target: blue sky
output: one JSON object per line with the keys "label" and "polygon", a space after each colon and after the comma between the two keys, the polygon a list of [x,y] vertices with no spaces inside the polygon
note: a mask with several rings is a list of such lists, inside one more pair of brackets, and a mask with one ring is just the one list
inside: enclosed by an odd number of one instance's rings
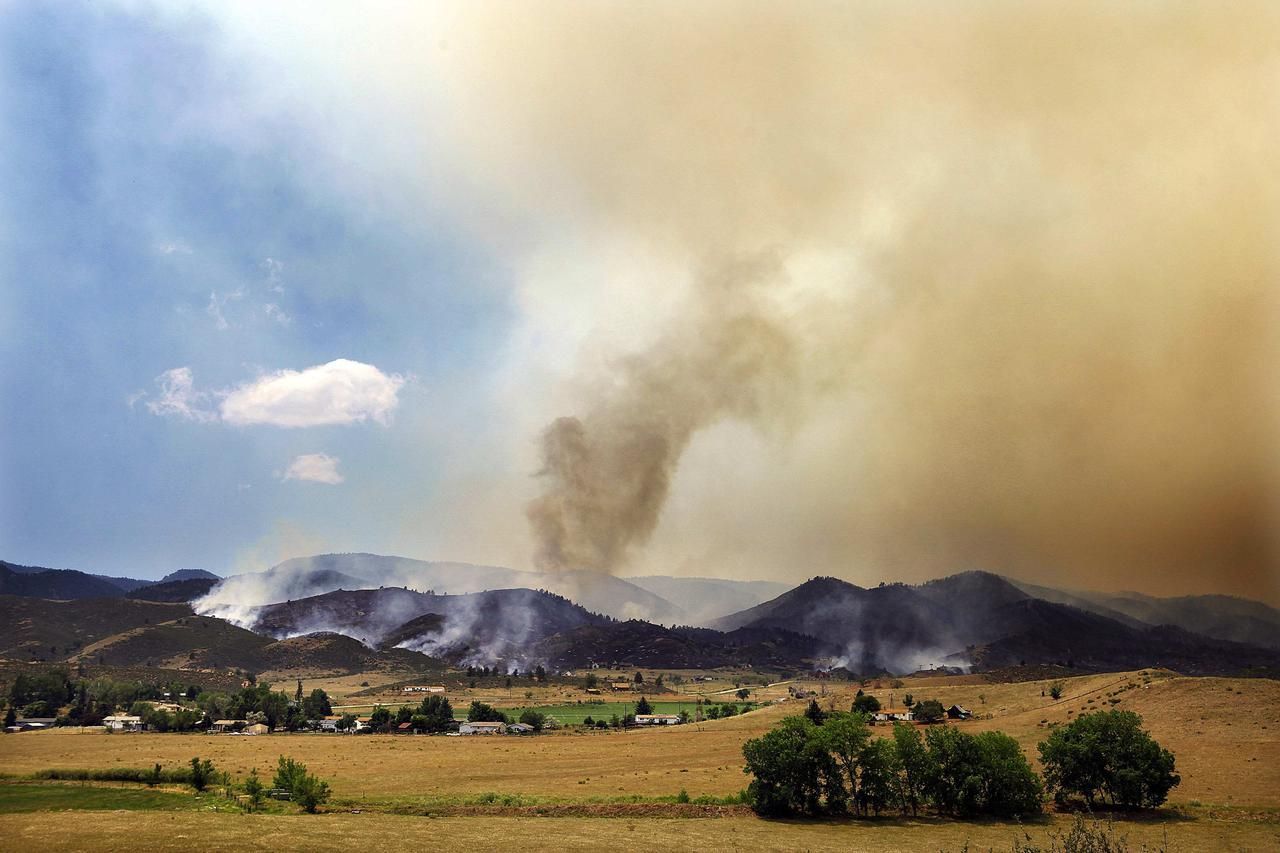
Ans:
{"label": "blue sky", "polygon": [[[460,375],[485,373],[511,314],[499,284],[504,268],[488,249],[451,232],[445,212],[421,205],[413,219],[391,214],[372,199],[341,190],[331,170],[344,168],[323,148],[322,128],[283,111],[256,112],[255,78],[234,56],[225,31],[199,11],[168,14],[98,5],[32,3],[8,6],[0,17],[0,150],[3,340],[0,548],[7,560],[146,576],[193,564],[227,571],[240,551],[293,518],[308,529],[348,528],[350,547],[389,546],[399,522],[377,505],[431,493],[438,465],[417,424]],[[386,421],[296,428],[201,422],[152,414],[157,377],[174,368],[189,367],[197,387],[214,393],[281,369],[302,370],[346,358],[407,379]],[[339,458],[343,487],[280,477],[294,459],[309,453]]]}

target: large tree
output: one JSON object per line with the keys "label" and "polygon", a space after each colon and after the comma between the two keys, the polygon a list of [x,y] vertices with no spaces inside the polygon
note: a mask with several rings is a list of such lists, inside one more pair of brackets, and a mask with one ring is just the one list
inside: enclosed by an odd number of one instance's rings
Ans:
{"label": "large tree", "polygon": [[1073,796],[1079,796],[1092,806],[1099,797],[1112,805],[1125,808],[1146,808],[1158,806],[1166,800],[1170,790],[1180,783],[1173,754],[1159,745],[1141,726],[1142,718],[1133,712],[1112,710],[1082,715],[1071,723],[1054,731],[1039,747],[1046,783],[1058,802],[1064,802]]}

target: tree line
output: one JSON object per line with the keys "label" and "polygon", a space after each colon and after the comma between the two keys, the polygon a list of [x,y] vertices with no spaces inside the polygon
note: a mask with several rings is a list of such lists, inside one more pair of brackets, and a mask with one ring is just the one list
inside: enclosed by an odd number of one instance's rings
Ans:
{"label": "tree line", "polygon": [[1001,731],[971,734],[950,726],[922,728],[906,724],[895,724],[891,737],[875,737],[863,712],[834,712],[785,718],[777,728],[744,744],[745,772],[754,777],[747,791],[756,812],[770,816],[839,814],[876,815],[895,810],[914,815],[923,810],[964,818],[986,815],[1007,817],[1039,814],[1048,792],[1061,804],[1078,798],[1091,805],[1102,802],[1121,808],[1150,808],[1164,802],[1170,789],[1180,782],[1171,752],[1160,747],[1141,727],[1141,718],[1136,713],[1112,710],[1087,714],[1056,730],[1038,746],[1045,775],[1043,779],[1034,772],[1016,741]]}

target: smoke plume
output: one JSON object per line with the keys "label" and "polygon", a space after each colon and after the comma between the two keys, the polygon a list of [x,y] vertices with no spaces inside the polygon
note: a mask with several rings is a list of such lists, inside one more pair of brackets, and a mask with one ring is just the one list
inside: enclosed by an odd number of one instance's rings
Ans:
{"label": "smoke plume", "polygon": [[[1280,257],[1280,178],[1271,153],[1280,130],[1280,8],[1246,1],[1202,10],[1192,4],[711,4],[571,5],[460,16],[447,32],[463,129],[476,167],[519,199],[559,199],[554,227],[579,226],[575,245],[624,238],[655,272],[649,305],[663,323],[647,329],[643,299],[624,338],[646,343],[602,358],[585,349],[576,397],[542,433],[540,492],[527,507],[539,566],[611,571],[630,562],[658,569],[696,554],[704,570],[918,579],[974,565],[1067,586],[1136,586],[1163,593],[1218,590],[1276,599],[1276,296]],[[709,436],[732,439],[742,454],[716,454]],[[540,310],[536,291],[523,300],[532,315]]]}

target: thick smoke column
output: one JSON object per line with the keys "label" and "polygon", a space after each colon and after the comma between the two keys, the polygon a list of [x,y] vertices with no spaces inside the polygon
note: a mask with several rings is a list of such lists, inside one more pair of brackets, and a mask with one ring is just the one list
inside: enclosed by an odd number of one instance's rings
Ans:
{"label": "thick smoke column", "polygon": [[[1280,10],[1271,3],[1232,3],[1206,11],[1189,4],[658,4],[485,7],[448,22],[451,89],[471,168],[542,218],[544,199],[557,199],[545,239],[561,234],[566,267],[600,235],[626,235],[637,267],[692,270],[690,283],[654,282],[652,316],[678,292],[685,305],[555,416],[542,438],[541,492],[528,508],[540,565],[611,570],[646,552],[672,561],[690,553],[752,572],[919,579],[973,566],[1066,586],[1277,596],[1277,283],[1280,279],[1280,184],[1272,150],[1280,132]],[[699,457],[699,437],[738,419],[788,440],[759,442],[728,468]],[[539,330],[554,330],[567,305],[530,287],[520,304]],[[660,523],[666,500],[682,500],[682,518]]]}
{"label": "thick smoke column", "polygon": [[768,257],[727,264],[702,279],[700,309],[646,352],[627,360],[619,367],[617,384],[583,417],[562,417],[551,423],[542,437],[544,493],[526,509],[539,547],[534,561],[540,568],[611,571],[624,565],[631,547],[643,544],[655,529],[677,465],[695,432],[725,417],[753,418],[780,405],[794,376],[794,348],[787,330],[759,306],[756,291],[780,275],[776,262]]}

